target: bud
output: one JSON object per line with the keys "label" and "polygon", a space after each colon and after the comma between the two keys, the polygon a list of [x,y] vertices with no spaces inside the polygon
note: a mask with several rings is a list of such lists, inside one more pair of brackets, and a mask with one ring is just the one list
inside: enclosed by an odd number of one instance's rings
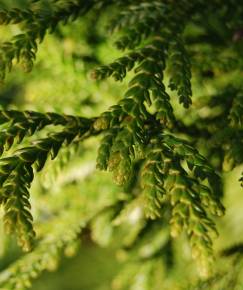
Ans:
{"label": "bud", "polygon": [[101,117],[97,119],[95,120],[97,121],[95,121],[93,126],[95,130],[99,131],[100,130],[105,130],[109,128],[109,125],[110,123],[107,117]]}

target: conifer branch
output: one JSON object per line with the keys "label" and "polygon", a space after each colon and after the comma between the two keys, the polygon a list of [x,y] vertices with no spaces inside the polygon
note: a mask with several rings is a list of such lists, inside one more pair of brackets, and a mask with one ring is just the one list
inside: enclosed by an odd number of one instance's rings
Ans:
{"label": "conifer branch", "polygon": [[[15,8],[9,11],[5,10],[0,10],[0,24],[5,25],[12,23],[16,24],[21,23],[23,27],[23,33],[15,35],[12,40],[4,42],[0,45],[0,81],[3,81],[7,72],[11,71],[14,59],[15,60],[20,63],[25,71],[28,72],[32,70],[38,47],[38,42],[42,42],[47,32],[53,33],[59,23],[66,23],[71,20],[74,21],[78,16],[86,14],[96,3],[97,1],[90,0],[86,1],[82,0],[70,0],[68,1],[57,1],[53,2],[51,10],[41,8],[23,10]],[[101,4],[107,2],[104,0]]]}
{"label": "conifer branch", "polygon": [[182,103],[185,108],[187,108],[192,104],[191,98],[192,94],[191,85],[190,78],[191,80],[191,66],[189,57],[182,41],[178,36],[171,43],[170,49],[171,51],[170,61],[171,59],[170,69],[171,77],[169,86],[171,90],[177,90],[179,98],[179,102]]}
{"label": "conifer branch", "polygon": [[[127,258],[125,270],[114,282],[115,289],[152,289],[157,267],[162,274],[165,267],[170,268],[173,253],[172,240],[182,232],[186,232],[192,251],[193,258],[198,262],[201,275],[207,277],[214,258],[213,238],[218,233],[212,217],[224,215],[224,208],[220,200],[222,196],[222,181],[218,171],[229,170],[243,163],[243,105],[242,88],[226,78],[229,85],[218,84],[216,78],[220,79],[232,59],[242,58],[242,23],[238,21],[243,12],[237,1],[206,1],[142,0],[88,0],[50,1],[50,9],[44,9],[41,0],[27,9],[0,10],[0,25],[19,24],[23,30],[10,41],[0,43],[0,80],[4,80],[6,72],[11,70],[14,61],[20,62],[26,71],[31,71],[39,44],[48,32],[53,32],[61,22],[66,24],[91,11],[104,13],[105,8],[110,6],[116,11],[108,26],[112,36],[116,37],[115,45],[120,50],[126,50],[122,56],[94,70],[92,75],[95,80],[102,80],[111,76],[117,81],[123,82],[129,71],[133,72],[126,91],[117,103],[95,118],[90,119],[52,113],[45,114],[29,111],[0,111],[0,154],[5,153],[15,143],[21,143],[24,138],[31,136],[48,126],[58,126],[62,128],[26,146],[21,147],[0,159],[0,201],[4,210],[3,222],[6,232],[16,233],[19,246],[28,251],[33,247],[35,234],[30,208],[29,191],[34,175],[34,169],[41,172],[49,156],[53,159],[59,154],[60,148],[79,143],[86,138],[103,133],[99,148],[96,165],[98,169],[111,171],[115,182],[124,188],[123,193],[115,196],[110,204],[104,203],[97,211],[96,204],[92,199],[92,206],[87,206],[83,225],[79,222],[80,206],[73,208],[62,216],[62,232],[66,231],[64,236],[54,231],[53,241],[43,238],[33,252],[23,257],[0,276],[0,288],[13,289],[28,287],[32,276],[38,276],[48,265],[50,261],[56,262],[58,251],[76,240],[80,228],[90,222],[93,238],[98,244],[108,246],[116,230],[125,227],[125,235],[117,242]],[[209,92],[217,90],[217,94],[201,98],[196,94],[192,106],[192,73],[197,79],[209,78]],[[171,99],[169,88],[177,93],[179,101],[185,108],[180,111]],[[198,284],[194,287],[215,287],[219,276]],[[242,68],[242,61],[232,63],[228,72]],[[227,286],[233,288],[235,281],[233,275]],[[110,234],[108,238],[103,234],[107,229]],[[214,58],[213,64],[204,64]],[[191,115],[191,121],[187,122],[187,115]],[[239,181],[243,187],[243,174]],[[136,268],[143,263],[138,273]],[[220,94],[218,87],[223,87]],[[205,152],[204,157],[199,152]]]}
{"label": "conifer branch", "polygon": [[45,114],[37,112],[29,111],[20,111],[13,110],[9,111],[0,111],[0,124],[6,124],[8,127],[4,129],[0,132],[0,153],[2,154],[5,150],[9,150],[12,146],[16,139],[18,144],[22,142],[26,135],[30,136],[41,130],[48,125],[52,125],[57,126],[57,125],[68,126],[72,126],[76,124],[82,120],[82,118],[69,115],[62,115],[54,113],[47,113]]}
{"label": "conifer branch", "polygon": [[[30,146],[21,148],[14,152],[12,156],[0,159],[0,169],[1,175],[0,179],[1,191],[1,202],[3,205],[5,213],[4,216],[4,223],[6,232],[11,233],[15,231],[17,234],[20,246],[27,251],[31,250],[33,243],[34,236],[35,236],[32,225],[32,217],[29,211],[30,207],[28,187],[29,188],[33,179],[33,169],[34,165],[37,171],[41,171],[45,164],[49,155],[53,159],[54,159],[63,145],[68,145],[75,140],[84,139],[92,128],[92,121],[83,119],[79,120],[73,117],[66,117],[66,119],[71,119],[71,123],[63,131],[56,133],[51,133],[48,137],[38,140]],[[50,114],[54,119],[58,117],[64,122],[65,118],[54,114]],[[25,118],[25,114],[19,114],[24,118]],[[40,114],[43,121],[43,115]]]}
{"label": "conifer branch", "polygon": [[[55,214],[49,216],[47,222],[45,217],[39,217],[36,227],[37,229],[39,240],[36,241],[34,250],[24,255],[19,259],[8,266],[5,270],[0,273],[0,288],[14,290],[20,288],[24,290],[30,288],[33,280],[38,278],[45,270],[52,271],[56,270],[63,255],[70,257],[76,254],[77,247],[81,242],[83,229],[86,228],[93,218],[100,214],[104,207],[109,207],[117,200],[107,193],[105,201],[97,202],[97,188],[103,183],[98,182],[95,188],[89,177],[93,173],[93,169],[88,175],[81,178],[77,182],[82,182],[84,187],[92,185],[92,190],[87,197],[84,193],[82,196],[78,190],[70,183],[63,187],[57,196],[45,196],[49,202],[47,207],[51,214],[53,210]],[[38,201],[44,202],[39,197]],[[42,205],[38,205],[41,210]],[[45,201],[44,206],[46,210]],[[51,191],[55,186],[54,184]]]}
{"label": "conifer branch", "polygon": [[[203,275],[207,275],[208,267],[208,263],[213,256],[211,234],[217,235],[215,225],[209,217],[209,213],[220,216],[224,213],[224,209],[219,200],[215,191],[215,184],[219,178],[211,167],[207,163],[206,159],[201,156],[194,148],[186,144],[181,140],[169,135],[164,135],[151,140],[151,148],[144,166],[142,172],[143,193],[145,197],[145,205],[147,216],[153,219],[161,216],[161,207],[168,199],[172,207],[171,228],[171,233],[174,238],[185,228],[189,237],[192,248],[192,253],[194,258],[200,261],[200,270]],[[201,182],[207,177],[211,189]],[[189,171],[181,166],[184,159],[187,163]]]}

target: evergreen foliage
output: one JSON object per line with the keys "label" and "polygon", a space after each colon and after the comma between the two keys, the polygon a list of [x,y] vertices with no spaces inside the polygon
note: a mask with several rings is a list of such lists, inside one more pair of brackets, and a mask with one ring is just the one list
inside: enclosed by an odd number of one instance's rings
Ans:
{"label": "evergreen foliage", "polygon": [[[112,289],[148,290],[155,289],[184,289],[166,278],[180,265],[175,257],[176,249],[185,236],[189,243],[192,258],[196,261],[201,280],[190,282],[186,289],[220,289],[222,283],[230,289],[236,289],[242,261],[240,251],[226,251],[219,257],[213,246],[214,238],[218,236],[216,220],[226,212],[222,202],[224,195],[222,176],[224,171],[230,171],[243,165],[243,88],[240,80],[243,53],[243,5],[237,0],[188,1],[158,0],[129,1],[93,0],[41,0],[29,2],[19,7],[5,7],[0,10],[0,25],[18,27],[16,34],[8,40],[0,43],[0,81],[4,81],[18,62],[26,72],[30,72],[38,55],[37,51],[49,32],[61,38],[61,29],[82,18],[89,29],[80,41],[87,41],[90,56],[80,56],[82,62],[86,63],[90,61],[92,82],[97,82],[102,94],[102,84],[109,83],[108,77],[120,82],[126,87],[116,103],[96,114],[92,113],[80,115],[74,107],[71,114],[65,114],[65,102],[62,112],[39,112],[34,110],[3,108],[0,112],[0,186],[0,200],[3,212],[3,222],[5,233],[14,233],[21,248],[28,253],[20,257],[0,274],[0,289],[26,289],[31,287],[31,280],[41,274],[45,269],[54,268],[63,251],[68,254],[75,248],[84,229],[89,229],[92,240],[103,246],[115,245],[119,251],[124,267],[112,283]],[[120,187],[114,187],[107,181],[99,184],[91,168],[92,177],[76,178],[77,186],[74,193],[64,190],[59,197],[51,194],[47,187],[36,199],[55,204],[55,198],[61,203],[48,210],[49,214],[56,216],[45,222],[46,230],[40,231],[43,213],[36,213],[37,221],[33,220],[30,197],[33,179],[49,164],[55,168],[55,158],[59,159],[62,173],[81,153],[74,148],[82,145],[82,154],[94,154],[93,148],[97,146],[94,138],[100,140],[95,168],[112,172],[114,182]],[[118,51],[108,64],[97,53],[107,37],[108,32]],[[236,272],[218,269],[215,262],[220,259],[226,259]],[[100,203],[88,196],[90,191],[100,192]],[[77,191],[82,190],[82,185],[88,191],[85,199]],[[111,192],[104,194],[102,188],[107,182]],[[73,180],[69,181],[60,188],[72,188]],[[85,102],[92,108],[92,97],[88,96]],[[243,186],[243,176],[234,178]],[[205,84],[210,86],[210,94],[204,89]],[[40,188],[45,188],[45,182],[41,181]],[[79,84],[79,91],[86,84]],[[101,63],[95,68],[92,63]],[[58,179],[57,173],[54,182]]]}

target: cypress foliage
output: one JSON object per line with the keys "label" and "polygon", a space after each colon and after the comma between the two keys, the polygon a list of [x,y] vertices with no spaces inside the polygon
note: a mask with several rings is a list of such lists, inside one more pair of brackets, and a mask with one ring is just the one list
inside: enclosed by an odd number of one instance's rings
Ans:
{"label": "cypress foliage", "polygon": [[[114,279],[110,289],[183,289],[185,283],[179,287],[176,280],[167,281],[174,269],[180,268],[176,254],[178,245],[186,239],[199,274],[195,283],[195,276],[185,289],[220,289],[222,283],[230,289],[236,289],[242,261],[240,248],[218,254],[213,245],[218,233],[216,222],[225,212],[223,201],[224,194],[222,176],[224,171],[230,171],[243,165],[243,88],[240,79],[242,67],[243,31],[243,6],[240,1],[232,0],[193,1],[155,0],[132,1],[92,0],[46,1],[40,0],[27,3],[23,6],[0,9],[0,25],[5,26],[17,26],[20,32],[9,39],[0,43],[0,79],[3,83],[15,65],[20,64],[25,72],[31,71],[38,56],[37,50],[48,34],[58,35],[61,27],[69,27],[75,21],[85,18],[89,30],[81,41],[86,41],[95,56],[92,60],[101,64],[91,69],[90,78],[101,86],[110,77],[122,83],[125,88],[116,102],[98,114],[85,115],[4,108],[0,111],[0,187],[0,201],[3,211],[3,226],[6,234],[14,233],[21,248],[27,252],[0,274],[0,289],[26,289],[31,287],[31,281],[60,259],[62,251],[76,247],[80,234],[84,228],[90,228],[92,240],[105,247],[115,243],[123,258],[123,269]],[[100,192],[100,202],[97,206],[94,198],[82,199],[78,193],[74,194],[64,191],[58,199],[61,203],[49,211],[59,214],[46,223],[46,231],[36,230],[41,226],[33,219],[30,197],[32,193],[31,185],[38,172],[44,172],[51,159],[63,160],[60,172],[64,172],[70,162],[74,161],[81,152],[74,149],[83,146],[81,151],[94,153],[86,142],[95,139],[99,140],[96,162],[96,169],[112,172],[114,182],[120,187],[106,199],[106,195],[102,196],[102,185],[94,182],[93,191]],[[99,49],[99,37],[106,39],[111,38],[118,52],[109,64],[97,59],[96,54]],[[229,267],[233,265],[236,272],[216,268],[219,259],[226,259]],[[91,168],[92,177],[79,182],[77,190],[82,190],[82,182],[89,189],[96,177]],[[210,93],[197,94],[193,91],[204,91],[205,83],[212,87]],[[55,195],[50,197],[42,197],[46,203],[55,203]],[[102,35],[98,27],[98,21],[105,23]],[[234,178],[243,186],[243,175]],[[72,187],[71,183],[60,187]],[[84,84],[80,84],[81,91]]]}

